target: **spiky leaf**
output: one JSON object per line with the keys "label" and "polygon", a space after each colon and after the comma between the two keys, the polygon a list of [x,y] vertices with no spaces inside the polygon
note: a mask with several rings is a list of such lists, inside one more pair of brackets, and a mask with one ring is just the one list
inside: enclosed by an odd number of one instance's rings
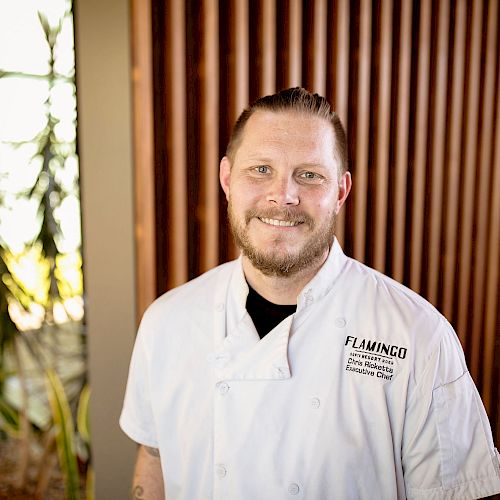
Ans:
{"label": "spiky leaf", "polygon": [[79,433],[87,445],[88,447],[90,444],[89,419],[89,410],[90,388],[88,384],[85,384],[81,392],[79,400],[77,418],[77,428]]}
{"label": "spiky leaf", "polygon": [[80,498],[79,493],[79,474],[77,464],[75,448],[74,432],[72,416],[69,404],[61,381],[57,374],[52,368],[46,369],[46,379],[48,395],[53,420],[56,430],[56,442],[60,465],[64,475],[66,490],[66,497],[70,500],[76,500]]}

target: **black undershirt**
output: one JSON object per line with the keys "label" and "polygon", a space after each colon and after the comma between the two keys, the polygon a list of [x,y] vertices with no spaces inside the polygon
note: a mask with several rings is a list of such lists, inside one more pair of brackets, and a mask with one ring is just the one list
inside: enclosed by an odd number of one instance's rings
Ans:
{"label": "black undershirt", "polygon": [[252,320],[261,339],[284,319],[292,314],[296,312],[296,305],[277,305],[265,299],[249,286],[249,292],[246,304],[246,308]]}

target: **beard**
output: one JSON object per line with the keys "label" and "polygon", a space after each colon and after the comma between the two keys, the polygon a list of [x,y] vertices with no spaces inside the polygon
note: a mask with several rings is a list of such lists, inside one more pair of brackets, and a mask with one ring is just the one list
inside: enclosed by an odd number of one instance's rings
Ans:
{"label": "beard", "polygon": [[[253,266],[267,276],[284,277],[290,277],[312,266],[317,265],[324,256],[325,252],[331,247],[334,238],[336,217],[334,213],[319,226],[309,215],[301,211],[286,209],[280,210],[276,209],[258,210],[252,209],[246,211],[243,224],[236,216],[230,198],[228,206],[228,216],[235,243],[249,260]],[[306,225],[310,228],[310,235],[299,249],[293,252],[279,249],[279,245],[283,241],[283,237],[279,236],[266,248],[258,248],[251,242],[248,230],[249,223],[255,218],[265,218],[285,220]]]}

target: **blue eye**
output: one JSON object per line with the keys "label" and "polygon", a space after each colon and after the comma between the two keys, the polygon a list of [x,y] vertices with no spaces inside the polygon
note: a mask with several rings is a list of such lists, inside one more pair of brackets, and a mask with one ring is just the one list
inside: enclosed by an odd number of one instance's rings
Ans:
{"label": "blue eye", "polygon": [[309,171],[302,173],[301,176],[307,179],[314,179],[318,177],[318,175],[316,173]]}
{"label": "blue eye", "polygon": [[267,174],[269,171],[269,167],[266,165],[261,165],[257,167],[256,166],[256,171],[259,173],[263,174]]}

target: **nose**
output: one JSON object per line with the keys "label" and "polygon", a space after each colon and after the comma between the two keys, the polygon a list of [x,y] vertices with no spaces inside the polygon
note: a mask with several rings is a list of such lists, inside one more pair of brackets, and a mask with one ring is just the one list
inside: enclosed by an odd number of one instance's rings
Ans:
{"label": "nose", "polygon": [[299,204],[300,200],[298,186],[293,177],[277,176],[271,183],[266,199],[269,202],[281,206],[294,206]]}

